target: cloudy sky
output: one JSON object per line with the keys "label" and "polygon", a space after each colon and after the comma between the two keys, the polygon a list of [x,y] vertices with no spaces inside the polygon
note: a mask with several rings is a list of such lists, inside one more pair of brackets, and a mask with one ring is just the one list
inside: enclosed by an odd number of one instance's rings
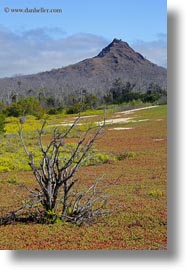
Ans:
{"label": "cloudy sky", "polygon": [[[30,74],[48,70],[65,66],[96,55],[109,43],[115,38],[121,39],[129,43],[134,49],[142,54],[148,59],[157,64],[166,67],[167,61],[167,11],[166,0],[78,0],[26,0],[22,1],[14,0],[7,0],[0,4],[0,77],[13,76],[19,74]],[[11,12],[11,10],[17,8],[25,10],[26,8],[35,9],[59,9],[63,12],[53,13],[45,13]]]}

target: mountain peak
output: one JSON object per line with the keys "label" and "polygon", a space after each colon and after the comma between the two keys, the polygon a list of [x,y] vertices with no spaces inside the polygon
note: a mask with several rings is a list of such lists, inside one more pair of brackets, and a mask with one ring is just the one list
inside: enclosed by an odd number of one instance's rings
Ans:
{"label": "mountain peak", "polygon": [[99,57],[103,57],[108,54],[108,53],[113,51],[114,52],[116,50],[128,50],[132,51],[132,50],[128,43],[123,41],[120,39],[114,38],[112,42],[100,52],[97,56]]}
{"label": "mountain peak", "polygon": [[123,42],[122,41],[121,39],[114,38],[111,44]]}
{"label": "mountain peak", "polygon": [[134,90],[145,92],[151,83],[157,84],[166,90],[167,84],[167,70],[156,65],[147,60],[140,54],[134,50],[125,42],[119,39],[114,38],[112,42],[107,46],[95,57],[83,60],[78,63],[62,68],[50,71],[44,72],[34,75],[20,76],[19,80],[22,84],[18,87],[18,78],[0,79],[0,89],[1,99],[9,104],[12,93],[12,89],[17,89],[16,93],[21,96],[34,95],[38,95],[40,90],[38,89],[46,89],[45,95],[50,96],[52,92],[56,99],[65,99],[69,100],[71,95],[80,92],[81,89],[86,89],[88,93],[92,93],[100,97],[104,97],[115,81],[115,80],[120,78],[123,83],[129,82],[136,85],[135,86]]}

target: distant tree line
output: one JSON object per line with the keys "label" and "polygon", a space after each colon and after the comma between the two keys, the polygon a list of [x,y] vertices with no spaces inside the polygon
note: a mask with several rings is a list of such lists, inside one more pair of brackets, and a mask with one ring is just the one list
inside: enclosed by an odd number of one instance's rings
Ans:
{"label": "distant tree line", "polygon": [[35,116],[40,119],[45,113],[50,114],[58,114],[64,112],[68,114],[78,113],[78,112],[97,108],[99,103],[99,99],[94,94],[88,93],[84,90],[82,94],[69,94],[64,100],[60,100],[52,96],[46,97],[41,93],[36,97],[28,96],[30,97],[13,97],[11,104],[4,104],[2,101],[0,104],[0,111],[2,115],[17,117],[30,114]]}
{"label": "distant tree line", "polygon": [[97,97],[95,94],[87,92],[87,89],[82,89],[76,92],[68,94],[62,100],[55,96],[46,96],[44,91],[40,91],[37,97],[35,96],[19,97],[15,94],[12,95],[12,99],[10,104],[5,104],[2,102],[0,102],[0,132],[3,132],[4,128],[5,116],[11,116],[18,117],[30,114],[38,118],[42,118],[44,114],[58,114],[64,112],[68,114],[74,114],[82,111],[91,110],[95,109],[104,104],[108,105],[113,104],[130,103],[128,102],[139,101],[145,103],[150,103],[167,104],[167,94],[166,90],[161,88],[158,84],[151,83],[148,87],[146,92],[139,91],[135,90],[135,84],[128,82],[124,83],[121,79],[116,79],[113,83],[107,94],[101,97]]}
{"label": "distant tree line", "polygon": [[130,102],[134,100],[139,100],[146,104],[146,102],[153,103],[157,102],[160,103],[167,103],[167,94],[166,90],[162,89],[158,84],[151,83],[148,87],[147,91],[144,94],[140,91],[133,91],[135,86],[136,85],[129,82],[124,83],[120,80],[122,79],[116,79],[108,94],[104,96],[105,103],[108,104],[120,104],[124,102]]}

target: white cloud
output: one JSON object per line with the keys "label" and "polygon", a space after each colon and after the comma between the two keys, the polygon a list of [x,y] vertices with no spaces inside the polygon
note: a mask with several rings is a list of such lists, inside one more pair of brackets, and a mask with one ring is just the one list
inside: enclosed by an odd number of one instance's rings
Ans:
{"label": "white cloud", "polygon": [[109,43],[102,37],[90,34],[80,33],[70,36],[65,36],[64,32],[57,28],[53,29],[45,28],[40,28],[18,33],[12,32],[4,27],[0,27],[0,77],[11,76],[18,74],[30,74],[57,68],[71,64],[87,58],[92,57],[99,53],[102,48],[106,46]]}
{"label": "white cloud", "polygon": [[167,36],[164,34],[160,33],[159,35],[158,33],[158,37],[156,40],[148,42],[138,40],[133,43],[132,45],[133,49],[134,49],[139,52],[146,58],[152,62],[160,66],[167,67]]}
{"label": "white cloud", "polygon": [[[109,43],[104,37],[86,33],[78,33],[69,37],[63,30],[56,28],[38,28],[15,33],[0,25],[0,77],[13,76],[16,74],[30,74],[62,67],[96,55]],[[132,44],[132,47],[137,51],[144,55],[146,58],[155,63],[162,66],[166,66],[167,60],[166,36],[160,33],[157,40],[151,42],[137,41]]]}

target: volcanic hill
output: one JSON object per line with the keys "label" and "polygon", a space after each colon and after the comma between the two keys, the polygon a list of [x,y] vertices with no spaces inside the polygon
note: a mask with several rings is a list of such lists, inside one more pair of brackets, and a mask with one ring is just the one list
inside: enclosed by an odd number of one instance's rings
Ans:
{"label": "volcanic hill", "polygon": [[136,52],[125,42],[121,40],[115,39],[96,56],[92,58],[86,59],[75,64],[65,67],[32,75],[26,75],[0,79],[0,98],[6,102],[10,102],[11,97],[15,94],[19,96],[38,96],[41,92],[47,96],[53,96],[60,99],[70,94],[75,93],[73,94],[79,93],[84,89],[89,93],[95,94],[99,97],[101,97],[107,93],[116,79],[120,78],[122,82],[129,82],[135,84],[134,90],[145,92],[150,84],[151,83],[157,84],[166,90],[167,86],[167,71],[165,68],[158,66],[144,58],[140,53]]}

